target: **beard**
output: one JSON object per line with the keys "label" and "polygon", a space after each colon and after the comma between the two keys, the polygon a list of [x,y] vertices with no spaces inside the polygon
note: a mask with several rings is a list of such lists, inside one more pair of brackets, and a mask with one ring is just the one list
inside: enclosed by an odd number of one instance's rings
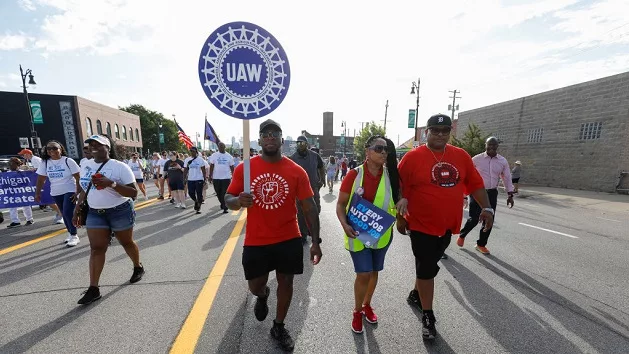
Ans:
{"label": "beard", "polygon": [[268,150],[264,148],[262,148],[263,153],[268,156],[270,156],[272,157],[277,155],[281,153],[280,152],[281,150],[279,148],[274,150]]}

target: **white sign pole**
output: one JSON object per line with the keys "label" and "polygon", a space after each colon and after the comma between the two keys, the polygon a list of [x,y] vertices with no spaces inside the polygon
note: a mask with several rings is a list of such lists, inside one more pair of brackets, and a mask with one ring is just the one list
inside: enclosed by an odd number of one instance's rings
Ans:
{"label": "white sign pole", "polygon": [[243,119],[243,146],[244,180],[244,192],[249,194],[251,193],[250,186],[250,139],[249,141],[250,135],[250,124],[248,119]]}

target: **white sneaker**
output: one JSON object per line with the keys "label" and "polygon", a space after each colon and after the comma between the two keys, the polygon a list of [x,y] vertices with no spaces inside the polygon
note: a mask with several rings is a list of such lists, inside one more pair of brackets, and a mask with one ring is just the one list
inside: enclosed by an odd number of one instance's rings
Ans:
{"label": "white sneaker", "polygon": [[76,235],[72,235],[74,236],[70,236],[70,238],[68,242],[67,241],[67,246],[69,247],[73,247],[77,245],[80,241],[78,236]]}
{"label": "white sneaker", "polygon": [[183,203],[181,203],[180,206],[181,209],[186,209],[186,205]]}
{"label": "white sneaker", "polygon": [[60,218],[57,214],[57,216],[55,216],[54,223],[57,224],[64,224],[64,221],[62,215]]}
{"label": "white sneaker", "polygon": [[72,238],[72,235],[68,233],[68,235],[64,241],[64,243],[68,243]]}

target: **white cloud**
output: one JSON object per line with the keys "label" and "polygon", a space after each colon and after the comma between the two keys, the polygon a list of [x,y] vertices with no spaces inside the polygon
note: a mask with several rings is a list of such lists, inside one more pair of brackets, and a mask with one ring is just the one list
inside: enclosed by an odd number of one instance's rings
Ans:
{"label": "white cloud", "polygon": [[33,4],[32,0],[18,0],[18,3],[21,8],[27,11],[35,11],[36,9],[35,5]]}
{"label": "white cloud", "polygon": [[7,33],[4,35],[0,35],[0,50],[9,50],[22,49],[26,48],[28,44],[32,39],[22,33],[18,34],[13,34]]}

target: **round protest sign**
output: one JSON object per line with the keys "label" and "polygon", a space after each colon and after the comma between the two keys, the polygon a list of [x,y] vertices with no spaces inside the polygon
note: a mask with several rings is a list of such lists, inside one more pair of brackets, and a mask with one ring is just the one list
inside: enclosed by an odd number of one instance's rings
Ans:
{"label": "round protest sign", "polygon": [[287,93],[290,82],[290,69],[288,59],[284,50],[280,44],[269,32],[254,24],[246,22],[234,22],[223,25],[212,32],[205,42],[201,51],[198,68],[201,85],[208,99],[222,112],[233,117],[246,120],[260,118],[272,112],[280,105]]}

